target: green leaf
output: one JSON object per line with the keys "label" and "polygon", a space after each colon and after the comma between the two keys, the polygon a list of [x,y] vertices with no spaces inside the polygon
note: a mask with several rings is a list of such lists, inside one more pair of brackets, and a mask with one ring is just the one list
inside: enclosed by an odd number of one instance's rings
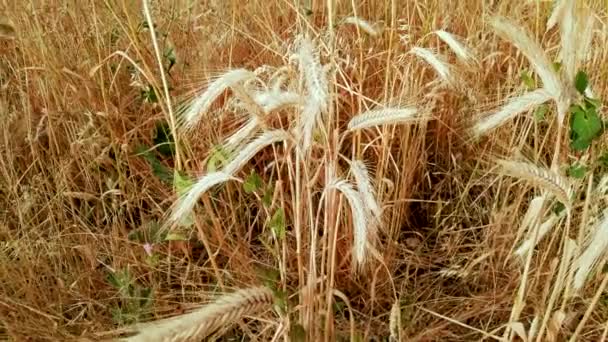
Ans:
{"label": "green leaf", "polygon": [[592,140],[599,136],[603,128],[603,124],[596,111],[594,108],[589,108],[585,109],[577,105],[572,107],[571,126],[571,147],[576,150],[581,151],[587,148],[591,145]]}
{"label": "green leaf", "polygon": [[566,209],[565,205],[561,202],[557,202],[553,207],[553,209],[552,210],[555,215],[559,215]]}
{"label": "green leaf", "polygon": [[584,94],[584,93],[587,88],[589,83],[588,78],[588,76],[584,71],[580,71],[576,74],[575,79],[575,87],[580,94]]}
{"label": "green leaf", "polygon": [[152,289],[150,288],[141,287],[138,291],[139,293],[139,305],[140,309],[145,309],[149,307],[150,307],[153,302],[153,296]]}
{"label": "green leaf", "polygon": [[545,117],[549,109],[548,105],[544,104],[540,104],[542,105],[538,106],[534,113],[534,118],[538,121],[544,121],[545,119]]}
{"label": "green leaf", "polygon": [[[194,185],[194,181],[185,175],[182,175],[179,171],[175,170],[174,173],[174,180],[173,182],[174,188],[179,197],[185,195],[189,189]],[[178,220],[178,225],[183,228],[188,228],[194,225],[194,214],[191,210],[187,215]]]}
{"label": "green leaf", "polygon": [[116,289],[117,289],[123,298],[129,297],[131,293],[134,280],[130,273],[128,269],[118,270],[114,272],[108,274],[107,281]]}
{"label": "green leaf", "polygon": [[562,63],[560,62],[554,62],[552,65],[554,69],[555,72],[560,72],[562,65]]}
{"label": "green leaf", "polygon": [[289,341],[292,342],[306,342],[306,338],[307,334],[305,329],[302,325],[295,323],[291,325],[289,332]]}
{"label": "green leaf", "polygon": [[568,176],[572,177],[573,178],[580,179],[584,178],[587,171],[587,167],[578,163],[575,163],[568,168],[567,172]]}
{"label": "green leaf", "polygon": [[158,101],[158,97],[156,93],[154,88],[150,85],[147,85],[146,88],[141,91],[141,96],[144,102],[153,103],[157,103]]}
{"label": "green leaf", "polygon": [[175,170],[174,173],[174,180],[173,184],[177,194],[181,197],[182,196],[192,187],[194,183],[192,179],[185,175],[182,175],[180,171]]}
{"label": "green leaf", "polygon": [[155,253],[153,255],[149,256],[147,256],[145,260],[148,265],[152,267],[155,267],[159,265],[160,261],[160,255]]}
{"label": "green leaf", "polygon": [[608,168],[608,152],[604,152],[598,159],[598,161],[602,167]]}
{"label": "green leaf", "polygon": [[274,193],[274,189],[272,186],[268,186],[266,189],[262,198],[262,202],[265,207],[270,207],[272,204],[273,197]]}
{"label": "green leaf", "polygon": [[207,165],[207,172],[214,172],[216,171],[227,163],[230,157],[230,153],[221,145],[216,145],[218,146],[214,146],[213,150],[208,160]]}
{"label": "green leaf", "polygon": [[167,157],[173,157],[175,154],[175,142],[168,123],[164,120],[156,122],[155,132],[155,136],[153,140],[155,146],[158,151],[163,155]]}
{"label": "green leaf", "polygon": [[148,148],[144,145],[139,145],[135,150],[136,154],[141,156],[148,162],[152,169],[154,175],[158,177],[161,181],[171,184],[173,181],[173,174],[172,170],[164,165],[158,160],[153,152]]}
{"label": "green leaf", "polygon": [[248,177],[245,180],[243,184],[244,191],[249,194],[253,193],[262,188],[263,184],[263,181],[261,177],[254,171],[252,171]]}
{"label": "green leaf", "polygon": [[168,48],[167,48],[164,55],[167,60],[169,63],[168,67],[167,68],[167,72],[171,72],[170,71],[172,68],[177,62],[177,57],[176,57],[174,48],[170,47]]}
{"label": "green leaf", "polygon": [[523,84],[529,89],[535,89],[536,87],[536,83],[532,77],[531,76],[529,72],[525,71],[523,71],[520,76],[520,78]]}
{"label": "green leaf", "polygon": [[165,238],[165,241],[188,241],[188,238],[183,234],[179,232],[171,232],[170,234],[169,232]]}
{"label": "green leaf", "polygon": [[279,208],[273,215],[270,221],[270,227],[274,234],[279,240],[283,240],[285,237],[286,227],[285,220],[285,214],[283,208]]}
{"label": "green leaf", "polygon": [[585,96],[585,104],[586,108],[592,108],[596,109],[596,110],[600,108],[602,104],[600,100],[591,98]]}

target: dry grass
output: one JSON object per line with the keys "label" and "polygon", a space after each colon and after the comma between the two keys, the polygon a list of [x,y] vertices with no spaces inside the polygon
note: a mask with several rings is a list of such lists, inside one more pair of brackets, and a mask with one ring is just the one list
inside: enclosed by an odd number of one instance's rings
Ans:
{"label": "dry grass", "polygon": [[[129,332],[138,331],[140,340],[183,340],[207,338],[260,341],[341,341],[346,340],[437,341],[508,340],[541,341],[604,341],[608,333],[606,218],[606,133],[584,150],[576,152],[570,145],[569,104],[582,102],[572,76],[582,68],[590,75],[586,92],[601,100],[608,98],[607,7],[599,2],[562,0],[554,11],[551,1],[506,1],[378,0],[362,2],[336,1],[192,1],[152,2],[147,19],[140,1],[105,0],[84,2],[5,1],[0,27],[0,339],[41,341],[127,338]],[[529,74],[533,87],[519,79],[523,71]],[[536,116],[538,108],[545,108],[544,119]]]}

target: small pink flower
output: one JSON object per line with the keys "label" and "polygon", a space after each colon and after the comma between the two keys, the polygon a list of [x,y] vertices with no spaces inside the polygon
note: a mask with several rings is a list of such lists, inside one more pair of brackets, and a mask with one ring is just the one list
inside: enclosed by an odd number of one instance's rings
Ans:
{"label": "small pink flower", "polygon": [[143,246],[144,249],[148,256],[152,256],[153,254],[153,245],[149,243],[145,243]]}

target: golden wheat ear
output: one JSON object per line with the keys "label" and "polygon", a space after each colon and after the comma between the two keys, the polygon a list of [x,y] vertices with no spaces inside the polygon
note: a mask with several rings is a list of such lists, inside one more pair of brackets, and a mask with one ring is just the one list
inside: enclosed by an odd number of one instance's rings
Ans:
{"label": "golden wheat ear", "polygon": [[572,206],[573,189],[567,180],[552,170],[541,168],[535,165],[529,163],[504,160],[498,160],[497,163],[501,166],[504,173],[508,175],[528,181],[533,184],[539,186],[553,195],[570,210]]}
{"label": "golden wheat ear", "polygon": [[185,109],[182,114],[183,123],[185,128],[189,129],[195,126],[209,109],[215,100],[227,89],[256,77],[255,73],[245,69],[237,69],[228,71],[214,80],[205,91],[199,94]]}
{"label": "golden wheat ear", "polygon": [[163,320],[149,322],[136,327],[137,335],[121,340],[127,342],[156,342],[199,341],[207,337],[221,327],[232,325],[245,316],[257,313],[271,308],[274,302],[274,297],[272,291],[265,287],[256,287],[258,288],[242,289],[230,294],[223,295],[213,302],[193,312]]}
{"label": "golden wheat ear", "polygon": [[473,53],[468,46],[467,46],[457,37],[451,33],[443,30],[438,30],[433,32],[444,42],[449,46],[456,55],[460,61],[466,64],[469,64],[473,62],[478,63]]}
{"label": "golden wheat ear", "polygon": [[548,92],[543,89],[538,89],[516,97],[511,98],[501,109],[479,120],[473,127],[472,131],[475,136],[479,137],[502,125],[519,114],[527,111],[552,99],[552,97]]}

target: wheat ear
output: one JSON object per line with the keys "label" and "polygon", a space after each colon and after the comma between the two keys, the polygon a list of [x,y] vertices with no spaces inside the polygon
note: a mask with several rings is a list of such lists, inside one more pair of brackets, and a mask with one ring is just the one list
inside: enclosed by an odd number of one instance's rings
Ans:
{"label": "wheat ear", "polygon": [[256,115],[252,115],[246,123],[238,129],[238,130],[225,140],[224,145],[225,149],[229,151],[233,151],[237,149],[242,143],[253,135],[260,127],[260,121]]}
{"label": "wheat ear", "polygon": [[558,74],[554,69],[547,55],[537,42],[532,39],[525,31],[503,17],[495,17],[490,20],[490,23],[496,32],[510,41],[523,53],[530,62],[532,66],[543,82],[543,86],[555,99],[559,99],[562,94],[562,84]]}
{"label": "wheat ear", "polygon": [[413,47],[410,52],[411,53],[422,59],[432,66],[442,80],[448,82],[452,82],[452,72],[450,67],[448,63],[431,51],[427,49],[419,47]]}
{"label": "wheat ear", "polygon": [[244,316],[260,312],[271,308],[274,302],[273,292],[269,289],[262,287],[247,289],[242,289],[230,294],[223,295],[213,302],[193,312],[163,320],[146,323],[136,328],[139,334],[123,340],[127,342],[157,342],[200,341],[218,329],[235,323]]}
{"label": "wheat ear", "polygon": [[506,174],[525,180],[540,186],[556,197],[561,202],[565,205],[567,209],[571,209],[573,191],[569,182],[560,175],[550,169],[541,168],[529,163],[519,162],[504,160],[499,160],[498,163]]}
{"label": "wheat ear", "polygon": [[248,144],[220,171],[207,174],[203,176],[182,196],[178,200],[174,207],[173,212],[169,219],[169,224],[177,221],[188,215],[193,208],[200,197],[213,186],[232,180],[239,180],[233,175],[256,154],[265,147],[277,142],[285,141],[289,137],[287,132],[283,130],[274,130],[265,132]]}
{"label": "wheat ear", "polygon": [[296,93],[277,90],[272,90],[270,91],[264,91],[253,94],[253,100],[263,109],[266,114],[284,107],[292,105],[296,105],[303,102],[303,97]]}
{"label": "wheat ear", "polygon": [[354,233],[353,256],[357,265],[361,266],[365,263],[367,254],[367,247],[372,237],[369,227],[370,216],[369,215],[369,211],[365,209],[364,202],[359,192],[355,190],[352,184],[344,180],[337,179],[329,186],[338,190],[346,197],[351,209],[353,219]]}
{"label": "wheat ear", "polygon": [[374,25],[370,24],[369,22],[358,17],[347,17],[341,22],[344,24],[351,24],[356,26],[369,35],[373,37],[377,37],[381,32],[381,31],[375,28]]}
{"label": "wheat ear", "polygon": [[413,122],[417,120],[416,115],[418,111],[416,107],[410,107],[408,108],[390,108],[373,110],[367,111],[352,118],[348,124],[348,130],[352,131],[376,126],[392,124]]}
{"label": "wheat ear", "polygon": [[[587,247],[577,259],[574,266],[575,266],[576,272],[573,281],[573,286],[576,291],[582,289],[589,274],[599,262],[601,258],[605,255],[608,248],[608,216],[605,216],[601,222],[595,227],[595,230],[588,241]],[[604,213],[604,215],[608,215],[608,213]]]}
{"label": "wheat ear", "polygon": [[488,116],[481,120],[473,127],[474,136],[480,136],[500,126],[510,119],[523,112],[531,109],[552,99],[552,97],[548,92],[543,89],[538,89],[517,97],[511,98],[507,104],[503,106],[500,110]]}
{"label": "wheat ear", "polygon": [[371,181],[368,171],[365,165],[362,161],[356,160],[351,162],[351,170],[354,176],[357,187],[367,209],[371,211],[373,217],[377,222],[375,223],[380,223],[381,219],[382,213],[380,206],[377,201],[376,197],[376,193]]}
{"label": "wheat ear", "polygon": [[179,221],[186,217],[192,210],[200,197],[207,191],[214,186],[224,183],[228,181],[237,179],[228,173],[220,171],[207,174],[199,178],[196,183],[181,196],[179,198],[173,207],[172,213],[169,219],[169,224]]}
{"label": "wheat ear", "polygon": [[538,231],[538,235],[535,240],[532,236],[523,241],[521,245],[520,245],[513,254],[525,260],[527,253],[535,247],[537,243],[541,241],[544,236],[554,227],[559,220],[559,216],[553,214],[546,220],[542,223]]}
{"label": "wheat ear", "polygon": [[297,55],[299,62],[300,73],[303,77],[307,92],[307,97],[298,121],[297,131],[300,137],[300,145],[303,151],[307,151],[310,147],[312,143],[312,137],[315,126],[321,114],[327,110],[330,98],[329,95],[329,90],[326,72],[320,62],[319,57],[311,41],[307,38],[303,38],[300,43]]}
{"label": "wheat ear", "polygon": [[220,96],[225,90],[237,84],[247,81],[256,77],[255,73],[244,69],[236,69],[225,73],[212,82],[206,90],[195,98],[183,113],[183,120],[186,128],[191,128],[198,122],[203,114],[206,113],[216,98]]}
{"label": "wheat ear", "polygon": [[464,44],[458,38],[452,34],[446,31],[442,30],[438,30],[434,33],[450,47],[459,59],[463,62],[468,64],[475,60],[474,56],[470,49]]}
{"label": "wheat ear", "polygon": [[279,129],[276,130],[266,131],[248,144],[224,167],[223,172],[230,174],[234,174],[241,168],[262,149],[274,143],[285,141],[289,139],[289,135],[287,131]]}

